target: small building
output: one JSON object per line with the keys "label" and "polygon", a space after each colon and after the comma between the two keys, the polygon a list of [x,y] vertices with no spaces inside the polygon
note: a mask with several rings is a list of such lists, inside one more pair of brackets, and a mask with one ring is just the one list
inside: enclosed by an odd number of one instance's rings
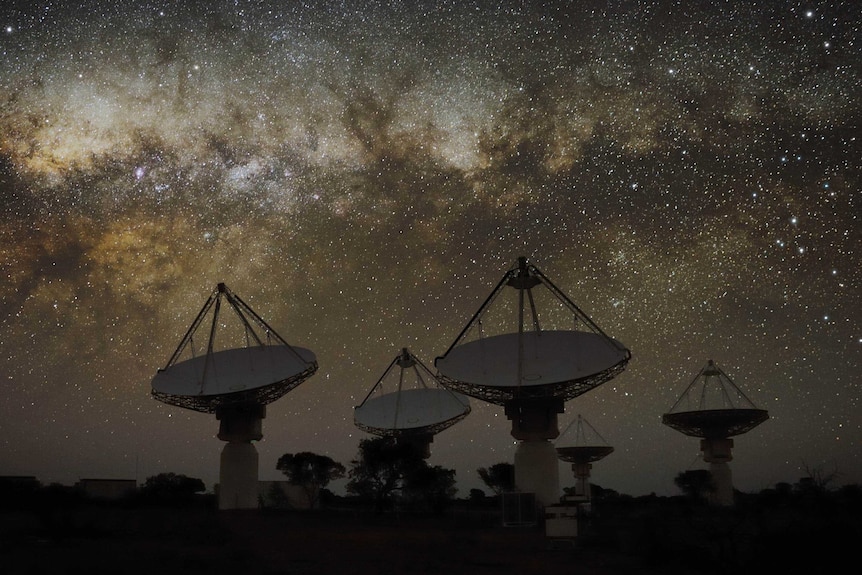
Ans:
{"label": "small building", "polygon": [[76,486],[86,497],[94,499],[109,500],[119,500],[133,495],[137,490],[137,481],[133,479],[105,479],[89,478],[79,480]]}
{"label": "small building", "polygon": [[545,531],[548,538],[555,541],[571,541],[578,537],[582,528],[582,523],[591,510],[590,501],[582,496],[569,496],[561,498],[561,503],[545,507]]}
{"label": "small building", "polygon": [[501,497],[503,522],[503,526],[535,526],[538,522],[538,506],[535,493],[529,492],[504,492]]}

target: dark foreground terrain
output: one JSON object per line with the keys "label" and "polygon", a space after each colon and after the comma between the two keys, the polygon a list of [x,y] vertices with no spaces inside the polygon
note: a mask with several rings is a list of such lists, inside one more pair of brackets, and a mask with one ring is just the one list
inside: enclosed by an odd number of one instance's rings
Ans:
{"label": "dark foreground terrain", "polygon": [[680,498],[645,498],[603,503],[577,540],[561,541],[548,538],[542,526],[503,526],[495,509],[451,508],[443,516],[384,513],[346,509],[307,512],[280,510],[221,512],[206,506],[180,508],[83,504],[65,508],[52,507],[0,509],[0,574],[152,575],[241,573],[256,574],[350,574],[543,575],[575,573],[581,575],[735,573],[830,573],[853,561],[862,533],[862,498],[858,489],[849,495],[809,498],[757,498],[733,509],[719,510],[693,505]]}
{"label": "dark foreground terrain", "polygon": [[32,518],[20,513],[3,517],[0,572],[8,575],[39,574],[101,574],[122,575],[252,573],[256,575],[279,574],[371,574],[380,575],[421,574],[472,575],[512,573],[527,574],[570,573],[595,574],[636,572],[633,559],[580,549],[570,544],[549,541],[538,527],[509,527],[463,522],[450,516],[441,518],[364,514],[352,512],[220,512],[212,510],[125,509],[79,509],[50,520],[56,522],[47,529],[34,529]]}

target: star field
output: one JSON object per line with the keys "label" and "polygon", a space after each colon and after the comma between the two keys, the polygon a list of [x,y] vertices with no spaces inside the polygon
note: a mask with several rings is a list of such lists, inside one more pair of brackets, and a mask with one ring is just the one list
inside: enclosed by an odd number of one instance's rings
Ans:
{"label": "star field", "polygon": [[[353,425],[353,410],[402,346],[432,366],[519,255],[526,256],[608,333],[634,354],[624,374],[567,404],[561,430],[580,413],[616,448],[593,469],[593,482],[631,495],[676,493],[673,476],[700,463],[698,442],[661,425],[661,418],[708,359],[713,359],[771,419],[735,441],[733,470],[736,487],[754,492],[821,466],[848,483],[862,482],[860,194],[860,8],[853,2],[716,2],[695,7],[686,2],[233,2],[5,2],[0,10],[0,332],[0,473],[71,483],[83,477],[139,477],[172,471],[216,482],[220,449],[215,418],[161,404],[150,397],[150,379],[169,357],[213,287],[223,281],[290,342],[316,351],[318,374],[268,408],[259,453],[261,479],[276,479],[275,460],[285,452],[316,451],[348,464],[365,434]],[[461,497],[482,484],[474,470],[513,458],[514,448],[503,409],[474,401],[472,414],[434,439],[431,463],[456,469]],[[561,484],[574,484],[568,465],[561,464]]]}

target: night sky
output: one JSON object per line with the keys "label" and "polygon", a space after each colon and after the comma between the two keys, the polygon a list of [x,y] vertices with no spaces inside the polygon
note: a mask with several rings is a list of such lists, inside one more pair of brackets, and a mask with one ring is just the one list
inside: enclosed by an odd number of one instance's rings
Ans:
{"label": "night sky", "polygon": [[[315,351],[320,367],[313,377],[267,408],[260,458],[260,479],[279,479],[274,462],[285,452],[315,451],[348,465],[365,433],[353,426],[353,411],[403,346],[429,365],[445,352],[503,274],[525,255],[607,333],[629,347],[633,358],[621,376],[567,403],[561,428],[581,414],[616,450],[593,468],[592,482],[630,495],[678,493],[672,479],[683,470],[703,467],[698,442],[661,424],[661,418],[710,358],[771,418],[736,441],[731,464],[737,489],[756,491],[818,471],[838,474],[838,483],[862,483],[862,257],[860,9],[859,2],[266,2],[52,2],[4,0],[0,19],[0,475],[34,475],[43,482],[73,483],[82,478],[139,478],[173,471],[216,483],[220,448],[215,417],[159,403],[149,395],[151,378],[166,362],[217,282],[224,282],[291,343]],[[482,484],[474,470],[514,458],[514,446],[502,408],[473,400],[469,417],[435,437],[429,463],[456,469],[460,497]],[[575,484],[568,464],[561,464],[561,485]]]}

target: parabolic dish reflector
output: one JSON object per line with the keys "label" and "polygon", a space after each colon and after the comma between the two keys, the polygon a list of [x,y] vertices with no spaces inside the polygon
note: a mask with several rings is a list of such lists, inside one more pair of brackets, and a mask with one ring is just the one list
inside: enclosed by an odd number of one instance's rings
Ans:
{"label": "parabolic dish reflector", "polygon": [[[291,346],[240,298],[220,282],[210,295],[165,367],[159,370],[152,381],[152,395],[158,400],[172,405],[207,413],[215,413],[219,407],[228,404],[246,403],[263,405],[276,400],[313,375],[318,367],[314,353],[307,349]],[[196,352],[195,339],[199,332],[206,334],[197,338],[205,341],[203,352]],[[223,302],[231,308],[234,314],[221,314]],[[209,330],[201,329],[208,318]],[[216,347],[216,341],[229,343]]]}
{"label": "parabolic dish reflector", "polygon": [[767,411],[757,408],[754,404],[722,369],[710,359],[692,381],[668,413],[663,415],[662,423],[689,436],[711,439],[725,438],[746,433],[769,418]]}
{"label": "parabolic dish reflector", "polygon": [[663,414],[662,423],[689,436],[713,439],[725,438],[746,433],[768,419],[768,411],[760,409],[735,408],[737,409],[711,409]]}
{"label": "parabolic dish reflector", "polygon": [[602,459],[614,451],[614,448],[610,446],[573,446],[569,447],[560,447],[556,448],[558,457],[561,461],[573,463],[590,463],[598,461]]}
{"label": "parabolic dish reflector", "polygon": [[557,441],[567,434],[570,428],[575,424],[575,437],[573,445],[559,447],[555,448],[558,456],[561,461],[577,464],[591,463],[602,459],[614,451],[589,422],[579,414],[576,420],[569,425]]}
{"label": "parabolic dish reflector", "polygon": [[445,356],[438,358],[436,364],[441,382],[449,388],[464,394],[494,403],[501,403],[516,396],[521,399],[556,397],[566,400],[573,398],[611,379],[624,369],[631,355],[620,343],[595,333],[571,330],[554,331],[533,331],[521,333],[508,333],[475,340],[455,346]]}
{"label": "parabolic dish reflector", "polygon": [[166,403],[209,413],[214,412],[217,407],[226,403],[247,402],[266,404],[278,399],[315,372],[316,358],[313,352],[304,348],[279,345],[267,345],[244,348],[227,349],[180,362],[158,372],[152,381],[152,392],[156,398]]}
{"label": "parabolic dish reflector", "polygon": [[470,411],[468,399],[445,389],[437,388],[420,388],[385,394],[369,399],[354,409],[354,419],[357,427],[371,433],[395,436],[412,433],[436,433],[453,425],[465,417]]}

